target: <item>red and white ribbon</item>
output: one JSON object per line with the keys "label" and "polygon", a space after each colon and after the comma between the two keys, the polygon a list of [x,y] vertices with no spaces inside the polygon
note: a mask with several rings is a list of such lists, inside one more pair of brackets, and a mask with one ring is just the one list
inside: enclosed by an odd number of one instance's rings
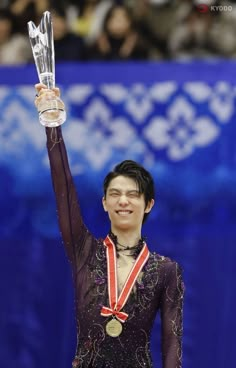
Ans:
{"label": "red and white ribbon", "polygon": [[149,252],[146,242],[144,245],[130,272],[118,298],[118,294],[117,276],[116,257],[116,249],[114,244],[108,235],[104,241],[104,245],[106,246],[107,266],[108,282],[108,288],[109,302],[110,306],[108,307],[103,306],[101,310],[101,315],[105,317],[114,315],[120,322],[125,322],[128,317],[127,313],[121,311],[127,301],[133,287],[136,281],[138,276],[149,257]]}

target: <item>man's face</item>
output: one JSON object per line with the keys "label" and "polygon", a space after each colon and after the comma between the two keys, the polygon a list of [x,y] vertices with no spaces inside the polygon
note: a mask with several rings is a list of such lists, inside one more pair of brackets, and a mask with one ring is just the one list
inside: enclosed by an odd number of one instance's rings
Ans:
{"label": "man's face", "polygon": [[104,210],[107,211],[111,222],[111,227],[113,231],[118,230],[135,230],[140,231],[141,229],[144,213],[149,213],[154,203],[153,199],[146,207],[145,202],[144,195],[139,193],[138,187],[136,183],[133,179],[121,175],[111,180],[107,189],[106,198],[103,198],[103,202]]}

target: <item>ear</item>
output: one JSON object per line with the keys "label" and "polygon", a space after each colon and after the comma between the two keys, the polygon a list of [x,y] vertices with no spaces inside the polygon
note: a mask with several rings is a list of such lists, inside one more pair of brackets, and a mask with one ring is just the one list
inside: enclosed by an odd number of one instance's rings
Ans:
{"label": "ear", "polygon": [[149,213],[154,205],[155,202],[153,198],[151,201],[149,201],[146,207],[144,212],[147,213]]}
{"label": "ear", "polygon": [[102,201],[103,207],[105,212],[107,212],[106,204],[106,200],[104,196],[102,199]]}

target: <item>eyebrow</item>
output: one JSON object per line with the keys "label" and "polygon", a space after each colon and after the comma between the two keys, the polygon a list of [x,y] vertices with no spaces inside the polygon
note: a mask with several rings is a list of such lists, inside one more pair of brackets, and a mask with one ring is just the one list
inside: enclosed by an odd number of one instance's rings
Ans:
{"label": "eyebrow", "polygon": [[[122,190],[115,188],[110,188],[109,187],[108,192],[113,192],[111,191],[121,193],[122,191]],[[132,190],[128,190],[125,192],[129,194],[131,193],[135,193],[140,194],[140,193],[139,191],[135,189],[130,189]]]}

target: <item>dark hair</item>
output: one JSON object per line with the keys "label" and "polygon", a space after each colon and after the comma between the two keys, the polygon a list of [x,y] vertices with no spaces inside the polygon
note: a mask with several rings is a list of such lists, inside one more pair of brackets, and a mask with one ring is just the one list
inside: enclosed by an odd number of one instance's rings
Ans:
{"label": "dark hair", "polygon": [[13,22],[14,18],[14,17],[10,11],[11,10],[4,9],[0,9],[0,19],[3,20],[9,20]]}
{"label": "dark hair", "polygon": [[14,33],[15,29],[15,18],[11,12],[9,11],[11,10],[5,9],[0,9],[0,21],[8,21],[10,24],[10,32],[8,32],[12,35]]}
{"label": "dark hair", "polygon": [[[139,194],[144,194],[145,206],[147,206],[150,201],[155,198],[154,182],[152,177],[150,173],[142,166],[136,162],[132,160],[126,160],[116,165],[113,171],[109,172],[105,178],[103,183],[104,195],[106,198],[107,189],[112,179],[113,179],[121,175],[132,179],[136,182],[139,190]],[[143,222],[145,222],[147,218],[149,213],[144,214]]]}
{"label": "dark hair", "polygon": [[115,3],[110,7],[105,16],[103,22],[103,29],[107,35],[108,31],[108,23],[110,19],[113,15],[116,10],[121,8],[122,9],[124,10],[126,14],[130,21],[131,27],[134,26],[134,22],[131,10],[126,6],[122,4],[117,4]]}
{"label": "dark hair", "polygon": [[66,18],[66,11],[64,7],[62,6],[54,6],[56,7],[52,7],[51,6],[50,11],[52,14],[52,16],[55,15],[61,18]]}

